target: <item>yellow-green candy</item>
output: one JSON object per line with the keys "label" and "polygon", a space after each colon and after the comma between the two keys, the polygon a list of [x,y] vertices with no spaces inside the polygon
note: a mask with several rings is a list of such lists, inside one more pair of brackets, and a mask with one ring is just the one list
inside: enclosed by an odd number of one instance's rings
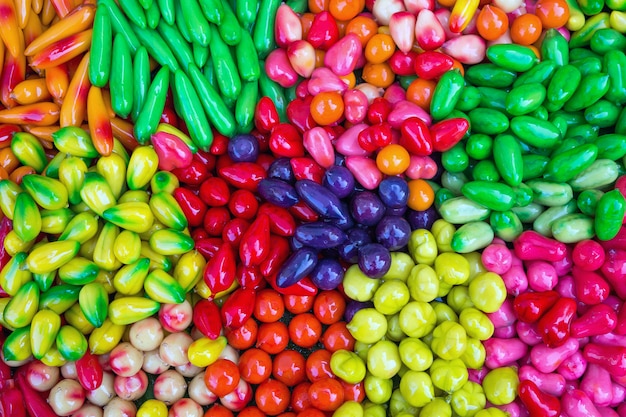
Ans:
{"label": "yellow-green candy", "polygon": [[367,369],[374,376],[385,379],[390,379],[397,374],[401,367],[402,363],[398,349],[398,347],[394,342],[387,340],[380,340],[371,346],[367,355]]}
{"label": "yellow-green candy", "polygon": [[434,353],[442,359],[450,360],[458,358],[462,355],[466,348],[467,336],[465,329],[460,324],[453,322],[443,322],[434,329],[431,347]]}
{"label": "yellow-green candy", "polygon": [[56,337],[61,326],[61,319],[59,315],[50,310],[45,309],[37,312],[34,316],[31,322],[30,340],[33,356],[37,359],[43,358],[50,349],[55,345]]}
{"label": "yellow-green candy", "polygon": [[379,404],[385,404],[391,397],[393,390],[393,381],[389,379],[380,378],[369,373],[365,377],[364,383],[364,387],[367,398],[374,403]]}
{"label": "yellow-green candy", "polygon": [[83,356],[87,349],[88,345],[86,338],[82,333],[72,326],[68,325],[64,325],[59,330],[56,337],[56,346],[62,356],[69,361],[74,361],[79,359]]}
{"label": "yellow-green candy", "polygon": [[392,315],[398,312],[408,303],[410,298],[409,291],[405,283],[398,279],[390,279],[383,282],[376,291],[373,298],[374,307],[380,312],[386,315]]}
{"label": "yellow-green candy", "polygon": [[351,321],[347,324],[347,328],[353,337],[358,341],[368,344],[372,344],[380,340],[386,334],[388,324],[385,316],[373,308],[364,308],[355,313]]}
{"label": "yellow-green candy", "polygon": [[42,227],[42,219],[38,208],[33,198],[27,192],[22,192],[17,197],[14,211],[13,224],[13,229],[17,235],[21,239],[25,242],[29,242],[35,239],[41,231]]}
{"label": "yellow-green candy", "polygon": [[331,357],[330,364],[331,369],[335,375],[347,383],[354,384],[361,382],[365,378],[366,372],[365,362],[355,353],[347,350],[341,349],[334,352]]}
{"label": "yellow-green candy", "polygon": [[486,399],[482,386],[472,381],[467,381],[460,390],[455,391],[451,396],[451,405],[455,413],[461,417],[471,417],[484,408],[486,404]]}
{"label": "yellow-green candy", "polygon": [[400,392],[407,402],[410,405],[414,407],[423,407],[435,398],[434,388],[430,376],[424,372],[409,370],[401,378],[399,387]]}
{"label": "yellow-green candy", "polygon": [[517,395],[517,388],[519,384],[519,379],[516,369],[512,367],[504,367],[491,370],[485,377],[482,384],[487,400],[494,405],[503,405],[508,404],[514,401]]}
{"label": "yellow-green candy", "polygon": [[4,309],[3,314],[3,319],[6,324],[15,329],[29,326],[39,307],[40,291],[38,286],[34,281],[30,281],[23,284],[19,290],[12,297]]}
{"label": "yellow-green candy", "polygon": [[446,392],[451,393],[456,391],[462,387],[467,382],[469,377],[467,368],[461,359],[454,359],[449,361],[441,359],[435,359],[429,371],[434,386]]}

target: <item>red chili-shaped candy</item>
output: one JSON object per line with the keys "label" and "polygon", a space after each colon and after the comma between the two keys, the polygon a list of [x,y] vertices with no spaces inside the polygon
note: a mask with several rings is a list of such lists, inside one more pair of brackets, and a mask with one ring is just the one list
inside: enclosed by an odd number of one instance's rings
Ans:
{"label": "red chili-shaped candy", "polygon": [[178,168],[171,171],[178,178],[180,182],[190,185],[199,185],[208,178],[210,174],[206,165],[194,158],[188,166],[184,168]]}
{"label": "red chili-shaped candy", "polygon": [[269,139],[270,150],[278,157],[287,157],[291,158],[304,156],[304,149],[301,136],[297,129],[292,124],[286,123],[279,123],[272,128]]}
{"label": "red chili-shaped candy", "polygon": [[235,218],[228,221],[225,225],[222,232],[222,237],[223,241],[231,244],[234,248],[238,248],[244,233],[250,226],[250,224],[247,220],[240,218]]}
{"label": "red chili-shaped candy", "polygon": [[313,46],[314,48],[326,51],[339,40],[339,30],[336,22],[332,15],[327,11],[323,11],[315,15],[312,23],[306,38]]}
{"label": "red chili-shaped candy", "polygon": [[599,365],[610,372],[614,377],[622,377],[626,376],[626,347],[620,346],[609,346],[592,343],[588,343],[583,350],[583,357],[589,362]]}
{"label": "red chili-shaped candy", "polygon": [[306,179],[314,181],[321,185],[325,171],[316,161],[309,157],[295,157],[297,158],[292,158],[290,162],[294,175],[297,180],[304,180]]}
{"label": "red chili-shaped candy", "polygon": [[239,247],[239,256],[242,262],[245,266],[258,265],[268,256],[271,243],[270,237],[269,216],[262,214],[260,214],[243,234]]}
{"label": "red chili-shaped candy", "polygon": [[257,290],[266,286],[266,282],[263,275],[261,273],[258,266],[246,266],[239,264],[237,268],[236,279],[239,283],[242,288],[251,288]]}
{"label": "red chili-shaped candy", "polygon": [[303,133],[311,129],[317,125],[313,118],[310,111],[311,102],[314,97],[308,94],[305,98],[296,98],[287,105],[286,112],[287,117],[291,124],[301,133]]}
{"label": "red chili-shaped candy", "polygon": [[290,247],[287,239],[279,236],[274,236],[271,240],[271,245],[270,250],[266,258],[259,266],[260,273],[266,277],[278,272],[278,271],[284,262],[289,256],[290,252]]}
{"label": "red chili-shaped candy", "polygon": [[220,311],[218,306],[211,300],[202,299],[196,303],[193,309],[193,322],[195,326],[202,334],[211,339],[214,340],[218,338],[222,329],[222,324]]}
{"label": "red chili-shaped candy", "polygon": [[609,306],[605,304],[598,304],[590,308],[581,316],[572,321],[570,330],[571,336],[579,338],[610,333],[617,325],[618,318],[616,312]]}
{"label": "red chili-shaped candy", "polygon": [[575,264],[572,269],[572,276],[574,280],[577,299],[587,305],[593,305],[601,303],[608,297],[611,289],[607,281],[599,274],[594,271],[586,271]]}
{"label": "red chili-shaped candy", "polygon": [[25,408],[31,416],[44,417],[57,417],[56,414],[44,398],[35,390],[31,387],[24,373],[25,371],[22,367],[16,374],[15,381],[23,396]]}
{"label": "red chili-shaped candy", "polygon": [[204,281],[213,294],[226,290],[231,286],[235,279],[236,263],[234,251],[229,243],[223,243],[213,257],[208,260],[203,275]]}
{"label": "red chili-shaped candy", "polygon": [[562,260],[566,256],[567,248],[565,244],[544,236],[532,230],[528,230],[521,233],[513,243],[515,253],[521,260],[542,260],[554,262]]}
{"label": "red chili-shaped candy", "polygon": [[102,384],[103,378],[103,369],[96,356],[87,351],[86,351],[82,358],[75,362],[78,380],[82,387],[86,390],[95,390]]}
{"label": "red chili-shaped candy", "polygon": [[255,192],[260,181],[267,176],[266,171],[258,164],[250,162],[238,162],[228,166],[218,168],[218,174],[223,178],[231,185],[235,187],[244,189]]}
{"label": "red chili-shaped candy", "polygon": [[432,154],[433,146],[430,131],[428,127],[424,121],[416,117],[412,117],[403,122],[400,128],[401,135],[400,137],[399,144],[401,145],[413,155],[422,156],[427,156]]}
{"label": "red chili-shaped candy", "polygon": [[519,398],[528,410],[531,416],[536,417],[559,417],[561,408],[559,399],[557,397],[543,393],[537,386],[535,383],[529,380],[520,381],[518,388]]}
{"label": "red chili-shaped candy", "polygon": [[190,190],[186,188],[179,187],[174,190],[173,195],[181,208],[185,216],[188,220],[189,226],[193,227],[197,227],[202,225],[207,208],[204,202]]}
{"label": "red chili-shaped candy", "polygon": [[556,302],[560,296],[556,291],[545,291],[541,292],[525,292],[514,298],[513,307],[515,314],[520,321],[527,323],[533,323],[540,319]]}
{"label": "red chili-shaped candy", "polygon": [[224,326],[229,329],[235,329],[239,328],[252,316],[255,303],[255,290],[248,288],[239,288],[230,294],[224,303],[221,308],[221,316]]}
{"label": "red chili-shaped candy", "polygon": [[291,236],[295,233],[296,224],[294,218],[288,210],[269,203],[263,203],[258,210],[258,215],[264,214],[269,217],[270,231],[274,234],[281,236]]}
{"label": "red chili-shaped candy", "polygon": [[276,124],[280,123],[280,119],[274,102],[268,97],[264,96],[259,100],[255,109],[254,120],[256,129],[257,129],[262,133],[269,133]]}
{"label": "red chili-shaped candy", "polygon": [[449,150],[460,141],[469,129],[469,122],[464,118],[453,118],[441,121],[431,126],[430,130],[433,147],[433,150],[437,152],[443,152]]}
{"label": "red chili-shaped candy", "polygon": [[417,55],[415,62],[415,73],[421,78],[430,80],[431,79],[437,79],[452,68],[454,64],[454,60],[449,56],[440,52],[432,51],[427,51]]}
{"label": "red chili-shaped candy", "polygon": [[213,237],[201,239],[195,241],[195,249],[208,260],[213,257],[220,247],[222,243],[222,239]]}
{"label": "red chili-shaped candy", "polygon": [[3,416],[20,417],[27,417],[23,396],[21,392],[18,388],[14,387],[7,387],[2,389],[0,393],[0,410]]}
{"label": "red chili-shaped candy", "polygon": [[313,296],[317,294],[318,288],[312,282],[308,276],[304,278],[294,284],[287,287],[279,287],[276,282],[277,274],[273,274],[265,278],[273,289],[283,295],[308,296]]}
{"label": "red chili-shaped candy", "polygon": [[571,298],[561,298],[537,321],[537,330],[545,344],[551,348],[559,347],[570,337],[570,325],[575,316],[577,308],[577,304],[575,300]]}
{"label": "red chili-shaped candy", "polygon": [[211,177],[202,183],[199,190],[199,196],[208,206],[215,207],[224,206],[229,203],[230,195],[230,190],[227,183],[222,178],[216,177]]}

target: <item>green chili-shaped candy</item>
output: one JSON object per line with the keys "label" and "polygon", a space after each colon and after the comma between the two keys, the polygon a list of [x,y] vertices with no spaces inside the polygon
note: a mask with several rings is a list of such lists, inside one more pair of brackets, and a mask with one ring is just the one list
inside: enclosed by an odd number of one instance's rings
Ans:
{"label": "green chili-shaped candy", "polygon": [[182,6],[180,1],[175,1],[175,10],[176,16],[175,23],[184,39],[189,43],[192,43],[191,30],[189,24],[186,20],[182,10]]}
{"label": "green chili-shaped candy", "polygon": [[159,23],[157,29],[163,39],[167,44],[183,70],[187,71],[190,64],[194,63],[194,56],[191,48],[188,42],[186,42],[178,29],[174,26],[167,24],[164,20]]}
{"label": "green chili-shaped candy", "polygon": [[101,88],[105,86],[108,82],[111,69],[111,64],[112,28],[110,15],[108,10],[104,4],[98,6],[94,19],[92,41],[90,52],[89,65],[89,77],[91,84]]}
{"label": "green chili-shaped candy", "polygon": [[603,58],[603,67],[605,72],[609,75],[610,87],[604,97],[606,99],[620,106],[626,103],[626,54],[620,50],[611,50],[606,52]]}
{"label": "green chili-shaped candy", "polygon": [[521,72],[527,71],[540,61],[539,60],[531,48],[522,45],[512,44],[496,44],[488,47],[486,53],[488,59],[495,64],[501,67],[512,71]]}
{"label": "green chili-shaped candy", "polygon": [[[134,32],[132,27],[124,14],[114,0],[100,0],[97,4],[105,6],[108,11],[114,33],[124,35],[133,55],[142,44]],[[112,42],[108,44],[110,49]],[[97,35],[94,31],[93,37]],[[94,23],[95,25],[95,18]]]}
{"label": "green chili-shaped candy", "polygon": [[221,0],[199,0],[199,4],[205,18],[210,22],[216,25],[222,24],[224,16],[224,12],[223,5]]}
{"label": "green chili-shaped candy", "polygon": [[235,118],[224,102],[220,95],[211,85],[198,68],[194,66],[190,66],[189,71],[189,77],[194,87],[198,94],[200,100],[209,120],[219,133],[229,137],[234,135],[236,128]]}
{"label": "green chili-shaped candy", "polygon": [[493,142],[493,157],[496,167],[502,178],[506,183],[513,187],[519,186],[524,175],[524,163],[522,157],[522,149],[517,139],[513,135],[504,134],[496,136]]}
{"label": "green chili-shaped candy", "polygon": [[238,131],[242,133],[248,133],[252,130],[254,123],[254,114],[258,97],[259,86],[257,80],[248,82],[243,85],[242,92],[238,98],[235,107],[235,118],[239,127]]}
{"label": "green chili-shaped candy", "polygon": [[213,32],[212,41],[210,45],[210,49],[213,63],[218,84],[223,95],[234,100],[237,98],[241,91],[241,81],[238,70],[229,47],[221,38],[219,35],[217,27],[212,27]]}
{"label": "green chili-shaped candy", "polygon": [[116,56],[112,64],[110,80],[111,100],[111,105],[115,113],[125,118],[131,113],[133,105],[133,65],[131,53],[127,43],[122,35],[116,34],[113,45],[113,56]]}
{"label": "green chili-shaped candy", "polygon": [[555,125],[548,121],[541,120],[537,118],[529,116],[518,116],[511,119],[510,125],[513,132],[520,140],[531,146],[539,148],[552,148],[561,138],[560,132]]}
{"label": "green chili-shaped candy", "polygon": [[513,88],[509,93],[506,100],[506,109],[511,115],[516,116],[527,114],[537,110],[542,104],[546,96],[546,89],[541,83],[527,83]]}
{"label": "green chili-shaped candy", "polygon": [[147,24],[150,29],[156,29],[157,26],[161,19],[161,15],[157,1],[153,1],[148,9],[146,9],[146,16]]}
{"label": "green chili-shaped candy", "polygon": [[548,59],[553,61],[558,66],[562,66],[569,63],[569,46],[566,39],[560,32],[555,29],[548,29],[541,44],[541,53],[542,59]]}
{"label": "green chili-shaped candy", "polygon": [[471,181],[464,184],[461,189],[462,194],[469,199],[482,205],[492,210],[499,211],[503,211],[510,210],[516,203],[516,196],[514,190],[509,186],[503,183],[483,181]]}
{"label": "green chili-shaped candy", "polygon": [[133,61],[133,97],[132,120],[136,122],[140,112],[143,108],[151,82],[150,65],[149,56],[146,48],[142,46],[138,49]]}
{"label": "green chili-shaped candy", "polygon": [[192,39],[204,46],[208,46],[212,39],[211,26],[203,13],[198,0],[181,0],[182,12],[190,30],[190,35]]}
{"label": "green chili-shaped candy", "polygon": [[484,86],[496,88],[503,88],[511,86],[517,80],[517,72],[500,67],[492,63],[483,63],[481,64],[473,65],[468,68],[465,74],[465,79],[474,86]]}
{"label": "green chili-shaped candy", "polygon": [[171,25],[175,24],[176,15],[175,0],[157,0],[161,16],[165,21],[167,23]]}
{"label": "green chili-shaped candy", "polygon": [[135,25],[133,29],[135,33],[150,54],[150,56],[163,66],[167,67],[172,72],[173,72],[180,68],[179,64],[168,46],[159,33],[150,29],[143,29]]}
{"label": "green chili-shaped candy", "polygon": [[192,45],[193,57],[195,65],[199,68],[202,68],[206,63],[210,55],[210,51],[208,47],[204,47],[199,44],[194,42]]}
{"label": "green chili-shaped candy", "polygon": [[588,143],[576,147],[554,156],[546,166],[543,175],[545,179],[558,182],[566,182],[570,180],[592,164],[597,157],[598,149],[596,145]]}
{"label": "green chili-shaped candy", "polygon": [[476,87],[480,93],[480,100],[479,107],[482,107],[497,110],[506,113],[506,99],[508,94],[506,90],[502,89],[495,88],[489,87]]}
{"label": "green chili-shaped candy", "polygon": [[430,108],[430,113],[435,120],[441,120],[450,114],[455,107],[459,99],[464,86],[464,78],[457,69],[444,73],[437,84],[433,93]]}
{"label": "green chili-shaped candy", "polygon": [[545,59],[528,71],[520,75],[513,84],[513,88],[526,84],[540,83],[546,87],[558,67],[554,61],[550,59]]}
{"label": "green chili-shaped candy", "polygon": [[596,73],[596,74],[602,71],[602,61],[600,57],[587,57],[579,60],[573,61],[570,63],[574,66],[580,71],[582,76],[584,77],[587,75]]}
{"label": "green chili-shaped candy", "polygon": [[472,131],[476,133],[481,133],[489,135],[496,135],[505,132],[509,127],[509,121],[508,116],[497,110],[479,107],[469,112],[470,125],[472,126]]}
{"label": "green chili-shaped candy", "polygon": [[584,114],[586,120],[593,126],[600,128],[608,128],[614,126],[619,116],[621,109],[621,107],[607,100],[601,99],[585,109]]}
{"label": "green chili-shaped candy", "polygon": [[147,29],[147,21],[144,8],[141,5],[138,0],[127,0],[119,2],[120,6],[129,20],[139,27],[143,29]]}
{"label": "green chili-shaped candy", "polygon": [[227,44],[231,46],[237,45],[241,41],[242,29],[232,9],[227,0],[221,0],[224,13],[223,16],[222,23],[218,25],[218,30],[223,41]]}
{"label": "green chili-shaped candy", "polygon": [[598,158],[603,158],[610,159],[614,161],[624,157],[626,154],[626,135],[614,133],[608,133],[598,137],[594,142],[598,149]]}
{"label": "green chili-shaped candy", "polygon": [[278,8],[281,4],[281,0],[260,0],[260,2],[257,16],[253,31],[253,41],[258,53],[259,58],[264,59],[276,46],[274,35],[274,30],[276,15]]}
{"label": "green chili-shaped candy", "polygon": [[248,32],[242,31],[240,42],[235,46],[235,55],[240,76],[242,80],[248,82],[258,80],[260,76],[261,70],[258,57],[252,38]]}
{"label": "green chili-shaped candy", "polygon": [[208,151],[213,141],[213,135],[210,124],[204,111],[198,95],[191,82],[185,73],[179,70],[175,73],[174,84],[174,89],[175,93],[178,97],[179,109],[179,115],[185,120],[192,139],[200,149]]}
{"label": "green chili-shaped candy", "polygon": [[151,84],[145,99],[145,103],[138,116],[134,128],[135,137],[142,144],[147,142],[152,134],[156,132],[165,104],[169,83],[170,72],[168,67],[162,67],[155,76]]}
{"label": "green chili-shaped candy", "polygon": [[600,199],[597,204],[594,223],[596,235],[600,240],[609,240],[616,236],[620,229],[626,212],[626,201],[623,195],[617,188],[604,194]]}
{"label": "green chili-shaped candy", "polygon": [[259,8],[259,0],[236,0],[235,11],[238,20],[240,24],[246,31],[251,32],[251,30],[254,25]]}
{"label": "green chili-shaped candy", "polygon": [[597,74],[589,74],[582,79],[579,86],[569,100],[565,103],[564,108],[567,111],[578,111],[587,108],[596,102],[607,93],[610,87],[609,78],[608,74],[599,73]]}

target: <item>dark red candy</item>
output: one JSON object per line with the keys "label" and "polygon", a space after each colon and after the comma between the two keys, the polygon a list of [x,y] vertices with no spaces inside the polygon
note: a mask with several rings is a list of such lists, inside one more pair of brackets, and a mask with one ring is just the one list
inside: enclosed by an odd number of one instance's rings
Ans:
{"label": "dark red candy", "polygon": [[235,187],[244,189],[255,192],[257,188],[258,182],[267,176],[266,171],[259,164],[248,162],[238,162],[240,163],[235,163],[229,166],[218,168],[218,174],[223,178],[231,185]]}
{"label": "dark red candy", "polygon": [[258,131],[262,133],[269,133],[274,126],[280,122],[279,116],[274,102],[268,97],[264,96],[259,100],[255,109],[254,120],[255,126]]}
{"label": "dark red candy", "polygon": [[280,123],[273,127],[270,134],[269,141],[270,150],[278,157],[287,157],[291,158],[304,156],[304,147],[302,138],[296,127],[288,123]]}
{"label": "dark red candy", "polygon": [[427,156],[432,154],[433,146],[430,131],[428,127],[424,121],[415,117],[404,120],[400,127],[401,136],[400,137],[399,144],[412,154],[419,156]]}
{"label": "dark red candy", "polygon": [[206,204],[196,195],[189,189],[179,187],[174,190],[173,195],[181,208],[185,216],[188,220],[189,226],[196,227],[202,225],[207,208]]}

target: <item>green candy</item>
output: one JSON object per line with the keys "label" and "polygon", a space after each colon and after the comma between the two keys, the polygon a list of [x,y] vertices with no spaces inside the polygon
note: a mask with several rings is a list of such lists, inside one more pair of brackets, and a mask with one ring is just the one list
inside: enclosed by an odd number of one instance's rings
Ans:
{"label": "green candy", "polygon": [[515,400],[517,393],[517,388],[519,384],[519,380],[516,369],[511,367],[502,367],[490,371],[485,377],[482,384],[487,400],[495,405],[503,405],[508,404]]}
{"label": "green candy", "polygon": [[596,207],[594,222],[596,236],[601,240],[609,240],[616,236],[620,229],[626,210],[626,201],[621,193],[617,188],[604,194],[599,200]]}
{"label": "green candy", "polygon": [[525,46],[514,44],[497,44],[487,48],[486,54],[488,59],[495,64],[502,68],[518,72],[522,72],[527,71],[539,62],[539,60],[531,48]]}
{"label": "green candy", "polygon": [[538,109],[544,101],[546,97],[546,89],[541,83],[527,83],[512,89],[507,96],[506,103],[506,109],[512,116],[518,116],[530,113]]}
{"label": "green candy", "polygon": [[472,127],[473,132],[477,133],[481,133],[489,135],[496,135],[505,132],[509,126],[509,120],[505,114],[495,109],[485,108],[478,107],[469,112],[470,123]]}
{"label": "green candy", "polygon": [[434,120],[441,120],[450,114],[454,109],[460,98],[464,85],[464,78],[457,69],[444,73],[434,89],[430,106],[430,113]]}

